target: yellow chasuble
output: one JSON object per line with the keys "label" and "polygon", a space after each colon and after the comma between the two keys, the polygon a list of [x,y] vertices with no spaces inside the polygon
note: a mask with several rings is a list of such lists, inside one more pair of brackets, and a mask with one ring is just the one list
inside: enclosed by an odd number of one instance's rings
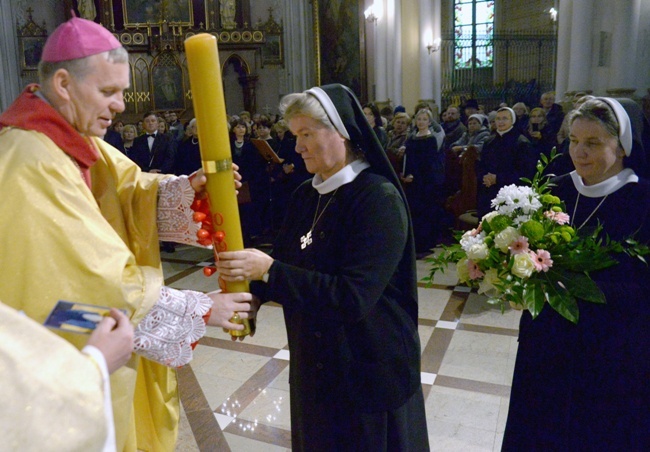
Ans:
{"label": "yellow chasuble", "polygon": [[[166,177],[143,172],[128,158],[99,138],[92,141],[100,152],[99,160],[91,168],[92,192],[83,180],[76,162],[42,133],[5,126],[0,132],[0,219],[0,300],[17,310],[21,310],[41,324],[58,300],[62,300],[113,307],[127,311],[133,324],[137,324],[157,301],[163,280],[159,254],[156,215],[158,183]],[[118,450],[133,451],[137,450],[158,451],[173,450],[176,442],[179,414],[176,371],[134,355],[128,364],[111,375],[112,398]],[[59,335],[81,350],[88,336],[57,331]]]}
{"label": "yellow chasuble", "polygon": [[2,405],[0,412],[0,436],[3,450],[18,450],[60,451],[65,450],[101,451],[107,434],[104,409],[102,376],[96,364],[70,344],[51,333],[44,327],[0,303],[0,398]]}

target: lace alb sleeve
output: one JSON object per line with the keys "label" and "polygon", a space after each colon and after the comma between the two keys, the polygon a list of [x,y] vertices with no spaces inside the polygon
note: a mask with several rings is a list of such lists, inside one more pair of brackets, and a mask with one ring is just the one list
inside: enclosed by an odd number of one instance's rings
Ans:
{"label": "lace alb sleeve", "polygon": [[192,351],[191,344],[199,340],[206,333],[206,326],[202,316],[208,312],[212,305],[212,300],[206,295],[200,292],[185,290],[181,291],[169,287],[163,286],[160,293],[160,298],[151,310],[135,328],[134,337],[134,351],[148,359],[170,367],[178,367],[188,364],[192,358]]}
{"label": "lace alb sleeve", "polygon": [[190,183],[188,176],[179,176],[165,179],[159,183],[158,193],[157,222],[159,237],[160,240],[185,244],[196,246],[201,246],[197,241],[197,231],[201,228],[201,223],[193,221],[193,211],[191,207],[195,197],[195,193]]}

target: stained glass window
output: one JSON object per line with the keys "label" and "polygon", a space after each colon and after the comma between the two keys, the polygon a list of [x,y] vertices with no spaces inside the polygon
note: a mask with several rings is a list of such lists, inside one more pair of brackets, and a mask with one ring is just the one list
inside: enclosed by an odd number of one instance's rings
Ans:
{"label": "stained glass window", "polygon": [[469,68],[482,68],[493,67],[493,47],[494,1],[474,0],[455,0],[454,24],[455,44],[454,69]]}

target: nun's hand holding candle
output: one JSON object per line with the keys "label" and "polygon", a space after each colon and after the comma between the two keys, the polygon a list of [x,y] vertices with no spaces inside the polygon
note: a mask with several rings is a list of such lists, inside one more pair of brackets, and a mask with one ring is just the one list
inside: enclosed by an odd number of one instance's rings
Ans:
{"label": "nun's hand holding candle", "polygon": [[225,280],[251,280],[250,290],[263,301],[275,301],[283,306],[290,351],[291,430],[293,450],[350,450],[372,449],[428,450],[428,439],[419,374],[420,348],[417,330],[417,295],[413,238],[409,217],[400,183],[353,94],[342,85],[329,85],[284,97],[280,109],[297,139],[296,147],[313,179],[302,184],[293,194],[286,217],[271,256],[254,249],[219,253],[219,272]]}

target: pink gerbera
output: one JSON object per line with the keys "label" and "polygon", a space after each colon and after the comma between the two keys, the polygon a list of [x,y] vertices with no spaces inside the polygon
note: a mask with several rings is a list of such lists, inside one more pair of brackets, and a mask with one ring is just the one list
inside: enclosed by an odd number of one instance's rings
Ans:
{"label": "pink gerbera", "polygon": [[485,274],[481,271],[479,267],[474,261],[468,259],[467,263],[470,279],[477,279],[483,277]]}
{"label": "pink gerbera", "polygon": [[523,236],[519,236],[514,242],[512,242],[508,248],[513,256],[514,255],[525,253],[529,251],[529,245],[527,237]]}
{"label": "pink gerbera", "polygon": [[547,272],[549,268],[553,266],[553,261],[549,252],[542,249],[540,249],[535,252],[533,251],[529,251],[529,254],[533,261],[535,268],[537,272],[544,271],[542,272]]}
{"label": "pink gerbera", "polygon": [[570,216],[566,213],[563,212],[547,211],[543,213],[546,217],[554,221],[560,225],[568,224],[570,220]]}

